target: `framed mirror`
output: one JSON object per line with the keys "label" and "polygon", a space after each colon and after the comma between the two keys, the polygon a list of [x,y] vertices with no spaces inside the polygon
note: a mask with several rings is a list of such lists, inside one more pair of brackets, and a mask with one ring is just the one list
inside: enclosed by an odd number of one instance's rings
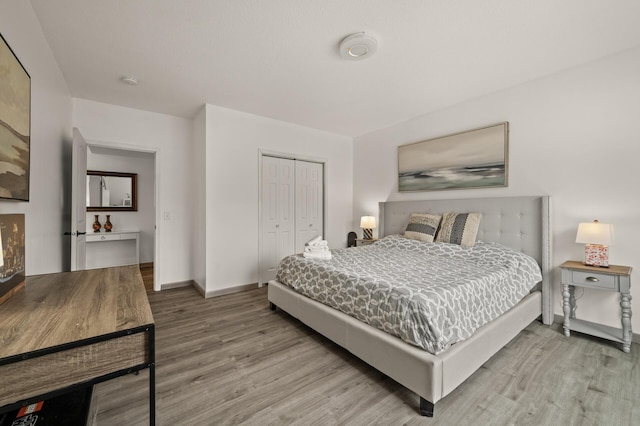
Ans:
{"label": "framed mirror", "polygon": [[88,212],[97,211],[137,211],[137,174],[133,173],[124,173],[87,170],[87,190],[86,209]]}

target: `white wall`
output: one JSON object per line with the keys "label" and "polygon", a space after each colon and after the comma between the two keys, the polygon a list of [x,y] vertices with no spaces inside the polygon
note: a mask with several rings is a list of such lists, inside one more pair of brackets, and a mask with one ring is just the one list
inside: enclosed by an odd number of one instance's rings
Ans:
{"label": "white wall", "polygon": [[[554,267],[568,259],[583,259],[583,246],[574,243],[578,223],[597,219],[615,226],[615,244],[610,249],[611,263],[636,267],[632,275],[632,287],[640,284],[640,267],[637,244],[640,239],[640,201],[637,170],[640,157],[640,47],[614,56],[427,115],[356,138],[354,142],[354,204],[353,227],[362,213],[377,211],[378,201],[445,198],[461,198],[549,194],[552,198],[553,220]],[[502,121],[510,121],[509,162],[509,188],[413,193],[397,193],[397,146]],[[619,296],[613,293],[577,290],[579,318],[619,327]],[[556,313],[562,314],[558,268],[554,270]],[[633,328],[640,331],[640,314],[632,318]],[[640,296],[632,301],[634,311],[640,312]]]}
{"label": "white wall", "polygon": [[[159,192],[156,199],[158,249],[157,258],[158,280],[160,285],[188,281],[193,278],[191,259],[194,253],[195,248],[191,240],[191,211],[194,198],[191,188],[193,187],[193,175],[191,170],[193,125],[192,120],[80,99],[73,99],[73,125],[79,129],[89,144],[98,143],[105,146],[137,148],[142,151],[155,149],[158,165],[158,180]],[[169,220],[164,220],[165,214],[169,216]]]}
{"label": "white wall", "polygon": [[258,282],[259,173],[259,151],[264,150],[301,156],[326,159],[327,204],[326,209],[325,237],[332,248],[345,247],[347,233],[352,230],[352,142],[350,138],[206,104],[206,288],[207,293],[225,288]]}
{"label": "white wall", "polygon": [[0,31],[31,77],[31,130],[30,153],[30,202],[16,202],[0,200],[0,213],[25,213],[26,240],[26,275],[34,275],[68,270],[70,259],[70,237],[62,235],[70,227],[70,211],[71,143],[71,97],[62,74],[42,33],[40,25],[30,3],[25,1],[1,1],[0,6]]}
{"label": "white wall", "polygon": [[194,185],[193,190],[194,196],[191,223],[192,227],[191,231],[192,235],[191,239],[194,246],[194,252],[192,258],[193,279],[202,290],[206,291],[206,174],[206,106],[204,106],[193,119],[193,142],[194,146],[191,167]]}
{"label": "white wall", "polygon": [[[155,223],[156,219],[155,204],[155,159],[152,154],[123,151],[119,151],[119,155],[105,154],[93,154],[90,147],[87,156],[87,169],[112,172],[137,173],[137,211],[125,211],[87,212],[86,218],[87,232],[93,233],[92,225],[95,220],[94,216],[98,213],[102,226],[106,220],[106,214],[110,214],[110,220],[113,225],[113,231],[139,230],[140,256],[140,263],[154,262]],[[115,191],[111,188],[112,197]]]}

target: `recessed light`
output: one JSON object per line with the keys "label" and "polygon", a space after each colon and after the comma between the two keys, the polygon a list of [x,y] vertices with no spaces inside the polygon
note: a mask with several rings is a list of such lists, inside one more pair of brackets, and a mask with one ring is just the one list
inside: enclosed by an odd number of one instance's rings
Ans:
{"label": "recessed light", "polygon": [[131,76],[123,76],[122,78],[121,76],[121,81],[126,84],[136,86],[134,85],[138,85],[139,82],[138,81],[135,77]]}
{"label": "recessed light", "polygon": [[344,38],[340,44],[340,53],[342,57],[352,60],[361,60],[372,56],[377,50],[378,43],[376,39],[371,36],[363,32],[352,34]]}

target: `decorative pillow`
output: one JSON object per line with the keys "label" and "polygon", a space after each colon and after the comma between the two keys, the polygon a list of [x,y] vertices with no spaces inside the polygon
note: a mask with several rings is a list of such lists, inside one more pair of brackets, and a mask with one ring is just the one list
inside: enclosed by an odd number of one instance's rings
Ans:
{"label": "decorative pillow", "polygon": [[482,213],[460,213],[450,212],[443,215],[440,228],[438,231],[435,241],[461,245],[463,247],[470,247],[474,245],[478,231]]}
{"label": "decorative pillow", "polygon": [[433,242],[439,224],[442,216],[438,215],[415,213],[411,213],[408,224],[403,236],[408,238],[425,242]]}

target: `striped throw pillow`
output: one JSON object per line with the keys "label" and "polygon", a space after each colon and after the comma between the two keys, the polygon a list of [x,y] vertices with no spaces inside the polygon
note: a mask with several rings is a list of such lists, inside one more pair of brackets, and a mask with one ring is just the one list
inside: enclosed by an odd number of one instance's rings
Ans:
{"label": "striped throw pillow", "polygon": [[463,247],[472,247],[475,243],[481,218],[481,213],[460,213],[450,212],[443,215],[440,228],[435,239],[436,242],[443,242],[461,245]]}
{"label": "striped throw pillow", "polygon": [[409,218],[409,222],[405,231],[404,237],[425,242],[433,242],[441,219],[440,215],[425,214],[419,213],[412,213]]}

